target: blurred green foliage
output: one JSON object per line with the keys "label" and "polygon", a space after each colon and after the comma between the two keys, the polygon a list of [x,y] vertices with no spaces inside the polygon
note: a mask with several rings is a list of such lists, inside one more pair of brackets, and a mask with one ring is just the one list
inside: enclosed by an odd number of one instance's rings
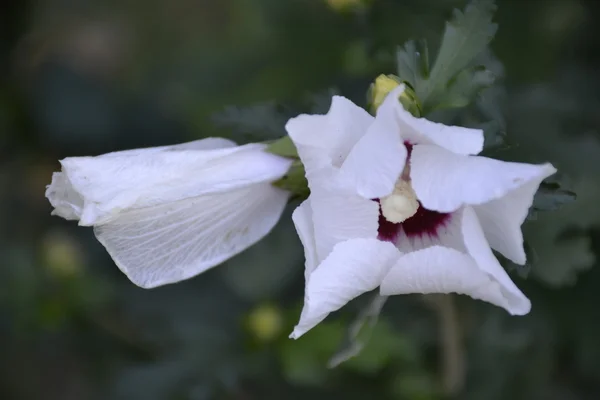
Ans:
{"label": "blurred green foliage", "polygon": [[[528,317],[510,317],[495,307],[457,296],[455,321],[462,339],[456,349],[446,344],[454,329],[447,322],[447,312],[415,295],[389,299],[362,352],[334,370],[326,367],[367,299],[360,298],[297,341],[286,338],[299,316],[303,293],[303,253],[289,217],[294,203],[269,238],[219,267],[189,281],[152,290],[138,289],[120,273],[89,230],[50,216],[50,207],[42,193],[62,157],[173,143],[213,135],[229,137],[239,142],[272,140],[282,135],[286,118],[301,112],[326,112],[331,93],[340,93],[365,106],[367,87],[378,74],[396,73],[397,47],[411,40],[427,39],[430,55],[437,54],[445,23],[463,0],[241,0],[105,1],[11,0],[0,6],[0,388],[0,399],[88,400],[304,399],[313,398],[436,400],[448,397],[446,361],[467,375],[455,398],[471,400],[582,400],[600,397],[600,290],[600,269],[594,268],[600,248],[600,115],[600,27],[600,3],[593,0],[499,0],[495,19],[499,29],[490,52],[473,61],[493,74],[497,87],[484,91],[466,113],[438,109],[431,118],[485,128],[487,153],[498,158],[532,162],[551,161],[559,170],[565,201],[576,191],[577,201],[550,212],[562,198],[537,196],[535,211],[524,227],[530,262],[528,280],[512,275],[534,304]],[[468,84],[485,86],[489,76],[474,68],[475,79],[456,79],[457,94],[471,93]]]}

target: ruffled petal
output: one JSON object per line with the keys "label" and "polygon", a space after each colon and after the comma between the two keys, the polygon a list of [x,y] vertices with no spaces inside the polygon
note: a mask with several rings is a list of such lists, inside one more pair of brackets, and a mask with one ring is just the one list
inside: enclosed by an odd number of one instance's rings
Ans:
{"label": "ruffled petal", "polygon": [[325,166],[332,166],[339,167],[343,162],[354,145],[365,133],[373,119],[366,111],[342,96],[333,96],[329,112],[324,115],[311,115],[303,114],[289,120],[286,125],[286,129],[297,149],[307,173]]}
{"label": "ruffled petal", "polygon": [[354,186],[357,193],[365,198],[378,198],[386,196],[392,192],[395,184],[404,169],[407,156],[407,151],[400,133],[400,128],[396,114],[396,108],[399,102],[388,97],[378,109],[376,118],[369,128],[367,132],[354,146],[343,164],[341,170],[342,175]]}
{"label": "ruffled petal", "polygon": [[500,198],[530,182],[534,181],[538,182],[545,177],[554,172],[554,168],[548,164],[538,165],[500,161],[484,157],[472,156],[461,156],[437,146],[429,145],[416,145],[413,149],[410,161],[412,185],[419,200],[425,208],[441,212],[451,212],[458,209],[464,205],[480,205]]}
{"label": "ruffled petal", "polygon": [[383,296],[417,293],[427,294],[440,293],[446,294],[453,293],[468,295],[476,299],[483,300],[504,308],[508,307],[508,303],[503,295],[497,282],[486,273],[478,268],[473,258],[454,249],[440,246],[433,246],[403,255],[391,269],[382,282],[380,292]]}
{"label": "ruffled petal", "polygon": [[318,263],[313,220],[313,215],[310,203],[310,199],[308,199],[295,209],[292,215],[292,218],[298,235],[304,248],[305,260],[305,278],[308,279],[308,277],[315,269]]}
{"label": "ruffled petal", "polygon": [[448,126],[443,124],[430,121],[424,118],[417,118],[404,109],[398,99],[405,89],[405,85],[401,85],[389,94],[383,104],[389,101],[394,108],[402,138],[412,144],[433,144],[444,148],[452,152],[465,155],[472,154],[477,154],[481,152],[483,148],[484,140],[483,131],[479,129],[473,129],[456,126]]}
{"label": "ruffled petal", "polygon": [[331,168],[324,169],[307,176],[311,193],[309,197],[312,215],[318,262],[326,258],[337,243],[356,238],[376,238],[379,224],[379,205],[375,202],[357,195],[338,175],[337,171]]}
{"label": "ruffled petal", "polygon": [[51,184],[48,186],[45,194],[54,209],[50,215],[56,215],[68,220],[78,220],[81,216],[84,205],[84,198],[76,191],[75,191],[67,176],[62,172],[53,172]]}
{"label": "ruffled petal", "polygon": [[526,255],[523,246],[523,237],[521,226],[527,217],[529,209],[533,202],[534,196],[543,180],[557,171],[551,165],[545,165],[538,176],[518,188],[495,200],[473,207],[477,215],[487,239],[492,248],[498,251],[507,258],[516,263],[523,265],[526,261]]}
{"label": "ruffled petal", "polygon": [[337,244],[330,255],[320,264],[310,276],[306,283],[304,307],[299,321],[290,337],[296,339],[325,319],[329,313],[339,309],[348,302],[363,293],[373,290],[379,285],[391,266],[396,262],[400,253],[393,244],[373,239],[354,239]]}
{"label": "ruffled petal", "polygon": [[462,233],[465,247],[468,253],[475,261],[480,269],[485,272],[497,282],[504,297],[508,305],[504,307],[511,315],[522,315],[526,314],[530,311],[531,305],[529,300],[517,287],[500,264],[494,255],[486,239],[476,214],[472,207],[465,207],[462,213]]}
{"label": "ruffled petal", "polygon": [[221,263],[247,248],[265,236],[278,221],[290,194],[267,183],[263,183],[226,192],[215,193],[139,209],[125,211],[108,223],[95,226],[94,230],[98,239],[105,247],[117,265],[136,285],[146,288],[151,288],[188,279]]}
{"label": "ruffled petal", "polygon": [[404,254],[392,268],[381,284],[380,291],[382,295],[389,295],[415,293],[456,293],[468,295],[473,298],[485,301],[503,308],[513,315],[523,315],[528,313],[531,306],[530,302],[516,286],[493,255],[485,239],[473,210],[467,208],[455,216],[461,218],[459,226],[460,232],[452,233],[452,236],[462,236],[462,243],[456,246],[464,250],[437,245]]}
{"label": "ruffled petal", "polygon": [[[264,145],[253,144],[242,146],[205,150],[199,149],[205,140],[176,146],[134,150],[94,157],[75,157],[62,160],[63,176],[48,187],[46,194],[54,204],[63,204],[68,201],[66,195],[73,197],[72,193],[76,193],[83,201],[83,205],[77,204],[73,207],[79,207],[80,225],[91,225],[108,222],[120,212],[128,209],[154,206],[206,194],[222,192],[264,182],[272,182],[287,173],[291,160],[265,152]],[[227,145],[228,141],[211,138],[205,145]]]}

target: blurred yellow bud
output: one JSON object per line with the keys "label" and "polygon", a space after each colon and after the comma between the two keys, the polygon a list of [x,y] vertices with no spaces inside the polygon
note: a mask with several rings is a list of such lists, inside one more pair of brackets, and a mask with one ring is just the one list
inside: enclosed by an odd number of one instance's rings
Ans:
{"label": "blurred yellow bud", "polygon": [[79,272],[82,263],[80,251],[73,240],[67,235],[59,231],[50,231],[44,238],[42,244],[42,254],[48,269],[53,275],[61,277],[70,277],[75,275]]}
{"label": "blurred yellow bud", "polygon": [[283,320],[281,312],[278,307],[268,304],[262,304],[251,311],[247,318],[247,325],[250,332],[259,342],[268,342],[278,337],[282,330],[283,326]]}
{"label": "blurred yellow bud", "polygon": [[337,11],[345,11],[349,10],[354,9],[362,5],[367,2],[364,0],[326,0],[327,4],[333,9]]}

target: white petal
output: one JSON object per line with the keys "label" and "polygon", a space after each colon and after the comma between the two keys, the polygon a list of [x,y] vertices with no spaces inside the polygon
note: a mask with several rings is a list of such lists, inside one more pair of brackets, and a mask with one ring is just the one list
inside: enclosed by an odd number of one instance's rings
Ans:
{"label": "white petal", "polygon": [[[95,157],[80,157],[68,158],[61,161],[66,182],[70,183],[71,188],[67,192],[76,192],[83,200],[80,218],[80,225],[90,225],[107,222],[117,214],[127,209],[153,206],[210,193],[216,193],[243,187],[257,183],[273,181],[284,175],[289,167],[290,160],[265,152],[263,145],[252,144],[243,146],[210,150],[201,150],[169,146],[160,151],[153,148],[136,150],[122,154],[111,154]],[[55,198],[55,202],[59,202],[60,191],[50,185],[46,196]]]}
{"label": "white petal", "polygon": [[228,139],[217,137],[210,137],[202,139],[174,145],[152,147],[112,152],[102,156],[125,156],[134,155],[142,153],[157,152],[187,150],[211,150],[235,147],[238,145],[233,141]]}
{"label": "white petal", "polygon": [[378,229],[379,205],[374,201],[359,196],[340,179],[336,171],[331,169],[323,169],[307,176],[311,193],[309,198],[311,207],[316,247],[317,258],[319,262],[326,258],[337,243],[356,238],[376,238]]}
{"label": "white petal", "polygon": [[395,263],[400,253],[393,244],[375,239],[355,239],[337,244],[332,252],[316,269],[310,276],[306,283],[304,307],[299,322],[290,337],[296,339],[325,319],[329,313],[339,309],[348,302],[361,294],[374,289],[379,285],[391,266]]}
{"label": "white petal", "polygon": [[438,244],[404,254],[392,268],[382,283],[380,291],[382,295],[417,293],[460,293],[494,304],[505,309],[512,315],[524,315],[530,311],[531,303],[527,298],[516,286],[494,256],[484,236],[474,211],[469,207],[464,208],[451,216],[456,222],[449,225],[448,230],[437,240]]}
{"label": "white petal", "polygon": [[476,299],[483,300],[504,308],[508,308],[509,304],[506,300],[498,283],[485,272],[479,269],[473,258],[454,249],[440,246],[435,246],[405,254],[404,254],[392,268],[381,284],[380,293],[385,296],[402,294],[421,293],[425,294],[440,293],[455,293],[468,295]]}
{"label": "white petal", "polygon": [[538,176],[515,190],[498,199],[473,207],[478,217],[486,237],[491,247],[499,252],[512,261],[518,264],[526,264],[526,255],[523,246],[523,237],[521,226],[525,220],[541,181],[557,171],[551,166],[547,164],[541,168]]}
{"label": "white petal", "polygon": [[523,315],[529,313],[532,304],[513,282],[495,257],[484,235],[482,228],[472,207],[465,207],[462,213],[462,231],[464,244],[468,253],[475,261],[480,269],[486,272],[498,283],[507,302],[506,310],[513,315]]}
{"label": "white petal", "polygon": [[378,198],[383,197],[391,193],[397,180],[404,169],[407,155],[407,151],[400,133],[400,128],[395,113],[396,105],[387,100],[378,109],[377,116],[365,135],[355,145],[342,165],[341,172],[345,178],[352,182],[358,194],[366,198]]}
{"label": "white petal", "polygon": [[84,200],[80,194],[74,190],[66,175],[62,172],[55,172],[52,176],[51,184],[47,187],[45,195],[54,208],[51,214],[59,216],[68,220],[77,220],[80,218],[84,205]]}
{"label": "white petal", "polygon": [[437,146],[429,145],[415,145],[410,160],[412,185],[423,207],[440,212],[451,212],[458,209],[464,205],[480,205],[502,197],[532,181],[539,181],[541,177],[548,176],[553,169],[549,164],[538,165],[500,161],[484,157],[458,155]]}
{"label": "white petal", "polygon": [[308,279],[308,277],[314,270],[318,263],[313,221],[313,215],[310,204],[310,199],[307,199],[293,211],[292,218],[298,235],[304,248],[305,260],[305,278]]}
{"label": "white petal", "polygon": [[473,129],[456,126],[448,126],[443,124],[430,121],[424,118],[417,118],[404,109],[398,99],[404,90],[404,85],[401,85],[389,94],[383,104],[390,102],[394,109],[402,137],[412,144],[435,144],[455,153],[460,154],[477,154],[482,151],[484,142],[483,130],[478,129]]}
{"label": "white petal", "polygon": [[373,118],[364,110],[342,96],[333,96],[329,112],[325,115],[311,115],[303,114],[289,120],[286,125],[286,130],[297,148],[298,152],[307,172],[326,166],[340,166],[353,146],[365,133]]}
{"label": "white petal", "polygon": [[114,221],[94,227],[98,239],[105,247],[119,268],[138,286],[149,288],[176,282],[190,278],[219,264],[250,246],[266,235],[278,220],[288,199],[288,193],[265,183],[246,187],[223,193],[215,193],[150,207],[123,212]]}

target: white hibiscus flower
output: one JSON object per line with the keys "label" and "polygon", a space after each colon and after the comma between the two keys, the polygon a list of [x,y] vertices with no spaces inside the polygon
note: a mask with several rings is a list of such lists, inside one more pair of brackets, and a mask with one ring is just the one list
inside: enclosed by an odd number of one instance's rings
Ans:
{"label": "white hibiscus flower", "polygon": [[529,313],[531,303],[512,281],[492,253],[491,247],[519,265],[526,262],[521,228],[540,182],[556,171],[550,164],[538,165],[507,162],[476,156],[483,148],[483,132],[479,130],[445,125],[414,117],[404,109],[398,100],[404,89],[401,84],[386,97],[375,118],[344,97],[334,97],[327,115],[301,115],[289,121],[286,128],[304,164],[311,193],[309,198],[295,210],[293,218],[306,254],[306,283],[304,308],[299,322],[291,336],[296,339],[356,296],[379,287],[382,295],[417,293],[460,293],[500,306],[514,316]]}
{"label": "white hibiscus flower", "polygon": [[290,160],[265,152],[262,144],[237,145],[232,141],[218,138],[207,139],[177,145],[116,152],[94,157],[74,157],[61,160],[62,172],[55,172],[45,194],[54,208],[52,214],[71,220],[78,220],[81,226],[94,226],[95,235],[105,247],[119,268],[138,286],[149,288],[188,279],[224,261],[252,245],[266,235],[278,221],[290,194],[273,186],[272,182],[284,176],[291,164]]}

